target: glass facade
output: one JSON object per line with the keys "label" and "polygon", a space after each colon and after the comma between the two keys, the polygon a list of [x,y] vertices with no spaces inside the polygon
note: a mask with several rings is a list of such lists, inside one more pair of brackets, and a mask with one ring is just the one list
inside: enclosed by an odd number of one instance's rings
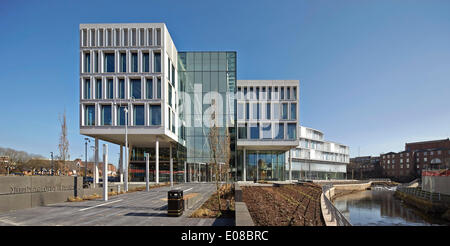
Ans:
{"label": "glass facade", "polygon": [[141,80],[139,79],[131,79],[130,82],[130,97],[136,99],[141,99]]}
{"label": "glass facade", "polygon": [[112,125],[112,120],[111,116],[112,116],[111,106],[109,105],[103,105],[101,111],[101,125]]}
{"label": "glass facade", "polygon": [[161,72],[161,54],[159,53],[154,53],[154,72]]}
{"label": "glass facade", "polygon": [[132,53],[131,58],[131,67],[132,71],[130,72],[138,72],[138,54],[136,53]]}
{"label": "glass facade", "polygon": [[231,143],[230,147],[231,155],[229,162],[232,169],[235,167],[236,133],[236,106],[234,96],[236,92],[236,52],[178,52],[178,79],[180,92],[186,93],[191,99],[193,103],[181,105],[182,111],[190,114],[179,117],[183,119],[182,128],[184,128],[184,137],[186,141],[186,159],[188,163],[201,163],[206,164],[206,170],[208,170],[208,164],[213,162],[211,154],[212,152],[209,145],[209,126],[205,126],[204,121],[208,122],[210,115],[206,113],[213,108],[211,106],[213,100],[217,100],[217,104],[222,106],[216,115],[216,121],[218,124],[220,139],[224,139],[226,130],[228,128]]}
{"label": "glass facade", "polygon": [[126,120],[124,119],[126,118],[125,113],[125,108],[127,107],[123,106],[118,106],[117,117],[117,124],[120,125],[125,125]]}
{"label": "glass facade", "polygon": [[150,105],[149,110],[150,121],[150,125],[161,125],[161,105]]}
{"label": "glass facade", "polygon": [[149,72],[149,53],[143,53],[143,65],[142,63],[143,68],[143,72]]}
{"label": "glass facade", "polygon": [[144,125],[145,123],[144,109],[144,105],[134,105],[133,118],[134,125]]}
{"label": "glass facade", "polygon": [[108,79],[107,82],[107,99],[113,99],[114,93],[113,79]]}
{"label": "glass facade", "polygon": [[118,87],[119,91],[118,96],[120,99],[124,99],[125,97],[125,84],[124,79],[119,79],[119,85]]}
{"label": "glass facade", "polygon": [[101,99],[102,97],[102,81],[101,79],[97,79],[96,82],[96,87],[95,91],[96,89],[95,95],[96,93],[96,99]]}
{"label": "glass facade", "polygon": [[127,65],[126,58],[126,53],[121,53],[120,56],[120,72],[125,72],[127,71],[126,67],[127,67],[126,63]]}
{"label": "glass facade", "polygon": [[[246,181],[259,180],[285,180],[285,151],[255,151],[247,150],[245,158],[246,166]],[[238,150],[238,163],[244,163],[244,155],[242,150]],[[239,174],[243,173],[242,164],[238,170]]]}
{"label": "glass facade", "polygon": [[115,72],[115,68],[114,53],[106,53],[104,57],[105,58],[104,65],[104,72],[106,72],[110,73]]}
{"label": "glass facade", "polygon": [[85,108],[85,125],[87,126],[91,126],[95,125],[95,106],[93,105],[87,105]]}
{"label": "glass facade", "polygon": [[[154,148],[132,148],[130,156],[130,167],[129,171],[130,177],[130,182],[141,182],[145,181],[145,153],[149,153],[150,158],[149,159],[149,182],[156,182],[155,176],[156,170],[156,160],[155,158],[156,152]],[[185,155],[184,157],[185,150],[182,146],[177,145],[172,148],[173,166],[174,173],[173,177],[175,182],[184,182],[184,163]],[[159,148],[159,182],[170,182],[170,152],[169,148]]]}

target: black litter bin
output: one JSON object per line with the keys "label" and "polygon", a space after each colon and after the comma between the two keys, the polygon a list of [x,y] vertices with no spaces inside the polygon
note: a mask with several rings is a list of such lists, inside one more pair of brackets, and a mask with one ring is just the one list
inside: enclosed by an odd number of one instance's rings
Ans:
{"label": "black litter bin", "polygon": [[184,210],[183,191],[181,190],[172,190],[168,191],[168,216],[180,216],[182,215]]}

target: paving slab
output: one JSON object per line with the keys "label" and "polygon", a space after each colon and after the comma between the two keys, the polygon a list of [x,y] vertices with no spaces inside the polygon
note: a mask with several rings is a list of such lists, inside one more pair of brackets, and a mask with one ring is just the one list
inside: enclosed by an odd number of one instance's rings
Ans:
{"label": "paving slab", "polygon": [[44,226],[48,225],[53,226],[59,225],[66,226],[173,226],[209,226],[214,225],[225,226],[234,224],[234,220],[220,219],[188,218],[191,212],[204,203],[215,190],[215,185],[210,183],[187,183],[176,185],[172,188],[177,189],[187,190],[184,194],[195,193],[201,194],[197,202],[192,208],[185,211],[181,217],[171,217],[167,216],[167,193],[170,187],[161,187],[152,189],[148,192],[144,191],[128,193],[110,197],[109,201],[104,201],[100,199],[80,202],[67,202],[9,212],[4,213],[0,213],[0,226],[12,226],[23,225]]}

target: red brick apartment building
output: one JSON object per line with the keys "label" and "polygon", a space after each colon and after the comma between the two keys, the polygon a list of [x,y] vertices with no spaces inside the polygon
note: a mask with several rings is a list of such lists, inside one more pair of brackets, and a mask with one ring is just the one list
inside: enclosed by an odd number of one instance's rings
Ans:
{"label": "red brick apartment building", "polygon": [[405,143],[405,151],[399,152],[398,153],[392,152],[380,155],[380,163],[384,176],[402,182],[410,181],[421,176],[423,170],[431,168],[435,169],[437,168],[450,167],[450,139],[448,139],[419,142],[409,143]]}

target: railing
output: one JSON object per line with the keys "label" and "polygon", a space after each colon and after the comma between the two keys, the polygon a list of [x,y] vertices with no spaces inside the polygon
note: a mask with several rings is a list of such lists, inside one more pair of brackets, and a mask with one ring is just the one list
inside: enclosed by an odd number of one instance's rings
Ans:
{"label": "railing", "polygon": [[397,187],[397,191],[407,194],[433,202],[437,202],[450,203],[450,195],[425,191],[420,188],[416,188],[400,187],[401,186]]}
{"label": "railing", "polygon": [[331,215],[332,220],[335,220],[337,226],[352,226],[351,224],[342,214],[332,203],[328,198],[326,195],[326,191],[327,193],[333,186],[329,184],[322,186],[322,190],[326,207],[328,211]]}

